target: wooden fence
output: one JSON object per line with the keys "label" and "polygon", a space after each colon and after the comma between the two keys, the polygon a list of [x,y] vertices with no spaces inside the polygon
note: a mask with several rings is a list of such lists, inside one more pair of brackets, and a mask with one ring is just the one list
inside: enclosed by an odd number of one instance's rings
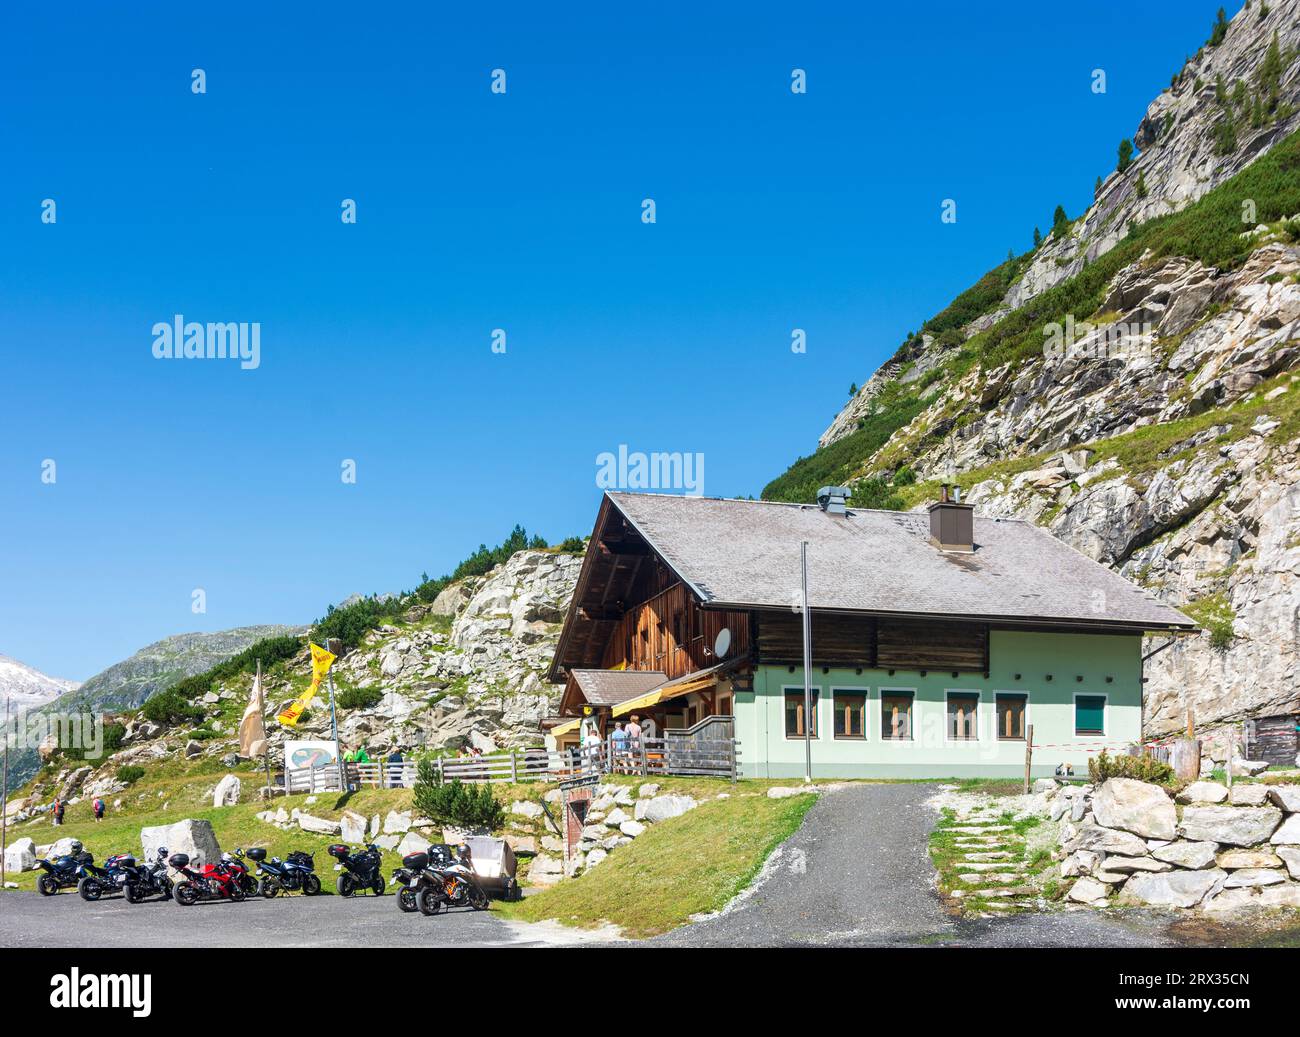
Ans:
{"label": "wooden fence", "polygon": [[[632,742],[616,742],[611,738],[597,745],[561,751],[529,749],[472,757],[432,759],[438,781],[487,782],[556,782],[587,775],[620,774],[650,777],[691,775],[736,778],[739,749],[730,717],[711,717],[687,731],[668,731],[663,738],[647,738]],[[416,783],[418,766],[414,761],[345,764],[350,786],[411,787]],[[338,767],[330,766],[285,771],[284,782],[288,793],[339,790]]]}

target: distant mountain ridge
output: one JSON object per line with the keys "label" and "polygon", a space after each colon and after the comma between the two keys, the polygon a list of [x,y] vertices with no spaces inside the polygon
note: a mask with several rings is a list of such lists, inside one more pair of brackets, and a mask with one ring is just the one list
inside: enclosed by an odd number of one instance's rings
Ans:
{"label": "distant mountain ridge", "polygon": [[20,661],[0,654],[0,702],[9,701],[13,715],[19,715],[29,710],[45,706],[63,694],[74,691],[80,687],[79,682],[51,677]]}
{"label": "distant mountain ridge", "polygon": [[60,697],[54,704],[58,709],[106,712],[137,708],[153,695],[164,690],[183,678],[203,672],[264,638],[300,634],[305,631],[306,626],[256,625],[209,633],[192,632],[174,635],[153,643],[90,678],[79,687]]}

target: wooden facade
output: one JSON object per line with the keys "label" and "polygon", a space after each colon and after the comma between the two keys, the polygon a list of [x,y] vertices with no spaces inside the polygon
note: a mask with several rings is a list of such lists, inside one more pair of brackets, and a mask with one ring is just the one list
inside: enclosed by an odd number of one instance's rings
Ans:
{"label": "wooden facade", "polygon": [[[930,620],[892,619],[814,612],[812,620],[812,663],[817,666],[848,666],[885,669],[985,672],[989,670],[988,625],[984,624]],[[802,617],[795,613],[764,612],[756,615],[758,663],[802,665]]]}
{"label": "wooden facade", "polygon": [[725,628],[731,633],[727,659],[746,657],[750,652],[749,613],[705,610],[684,583],[677,582],[626,613],[614,626],[605,645],[600,667],[609,669],[656,670],[665,672],[671,680],[725,661],[714,656],[714,647],[719,633]]}

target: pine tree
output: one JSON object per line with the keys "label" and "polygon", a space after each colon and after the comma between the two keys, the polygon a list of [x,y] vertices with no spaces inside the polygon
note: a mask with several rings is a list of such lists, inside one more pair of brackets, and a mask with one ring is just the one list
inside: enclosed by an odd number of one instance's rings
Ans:
{"label": "pine tree", "polygon": [[1139,175],[1136,185],[1136,194],[1139,199],[1143,199],[1147,197],[1148,191],[1145,181],[1145,174],[1143,170]]}
{"label": "pine tree", "polygon": [[1062,206],[1058,205],[1054,211],[1053,220],[1052,232],[1059,237],[1064,235],[1068,230],[1070,222],[1065,210]]}
{"label": "pine tree", "polygon": [[1033,243],[1035,249],[1039,248],[1042,242],[1042,235],[1040,230],[1036,225],[1033,232]]}
{"label": "pine tree", "polygon": [[1228,25],[1227,27],[1226,13],[1224,8],[1220,7],[1217,14],[1208,43],[1209,46],[1217,46],[1223,41],[1226,36]]}
{"label": "pine tree", "polygon": [[1122,173],[1132,164],[1134,147],[1132,141],[1126,138],[1121,141],[1118,150],[1118,163],[1117,167],[1118,171]]}

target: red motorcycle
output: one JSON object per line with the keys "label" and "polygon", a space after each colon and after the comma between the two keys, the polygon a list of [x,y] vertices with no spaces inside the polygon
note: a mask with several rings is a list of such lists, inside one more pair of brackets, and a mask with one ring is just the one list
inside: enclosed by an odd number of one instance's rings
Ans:
{"label": "red motorcycle", "polygon": [[174,886],[173,895],[177,905],[190,906],[202,900],[228,900],[236,902],[245,900],[246,896],[242,880],[247,877],[247,870],[228,854],[223,854],[220,863],[204,865],[198,870],[192,869],[189,855],[178,852],[169,858],[168,864],[185,877]]}

